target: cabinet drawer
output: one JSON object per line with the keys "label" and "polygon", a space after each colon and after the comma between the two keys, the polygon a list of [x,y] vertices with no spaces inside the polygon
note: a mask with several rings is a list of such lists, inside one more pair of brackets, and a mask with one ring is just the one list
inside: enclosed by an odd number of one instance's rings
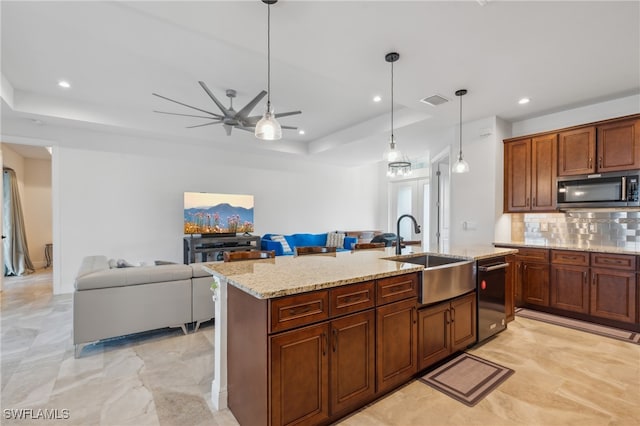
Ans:
{"label": "cabinet drawer", "polygon": [[549,251],[551,251],[547,249],[525,248],[518,248],[517,259],[518,260],[528,261],[549,262]]}
{"label": "cabinet drawer", "polygon": [[375,303],[374,290],[375,290],[374,281],[369,281],[361,283],[330,289],[329,298],[330,307],[329,312],[332,317],[349,313],[357,312],[366,309],[374,307]]}
{"label": "cabinet drawer", "polygon": [[413,273],[376,280],[377,284],[376,305],[381,305],[400,300],[417,297],[418,278],[418,274]]}
{"label": "cabinet drawer", "polygon": [[579,251],[551,250],[551,262],[555,264],[561,264],[583,266],[589,266],[589,253]]}
{"label": "cabinet drawer", "polygon": [[636,270],[636,257],[632,255],[626,255],[602,253],[591,253],[591,267],[598,267],[611,268],[625,270]]}
{"label": "cabinet drawer", "polygon": [[269,305],[270,317],[270,332],[275,332],[289,329],[323,320],[328,319],[329,315],[329,294],[328,290],[293,295],[271,300]]}

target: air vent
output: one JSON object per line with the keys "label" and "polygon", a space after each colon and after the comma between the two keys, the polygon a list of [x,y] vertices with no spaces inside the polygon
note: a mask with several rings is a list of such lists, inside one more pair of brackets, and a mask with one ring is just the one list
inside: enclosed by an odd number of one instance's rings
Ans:
{"label": "air vent", "polygon": [[438,106],[447,102],[449,102],[449,100],[441,95],[436,94],[431,96],[430,96],[423,99],[422,98],[420,102],[422,102],[432,106]]}

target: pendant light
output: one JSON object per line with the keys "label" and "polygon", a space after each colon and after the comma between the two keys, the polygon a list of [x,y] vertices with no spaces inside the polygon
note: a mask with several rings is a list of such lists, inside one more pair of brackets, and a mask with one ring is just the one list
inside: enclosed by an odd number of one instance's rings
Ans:
{"label": "pendant light", "polygon": [[462,150],[462,97],[467,93],[467,89],[460,89],[455,92],[456,96],[460,97],[460,109],[459,132],[459,136],[460,140],[459,145],[459,156],[457,162],[453,165],[452,170],[453,173],[468,173],[470,169],[469,168],[469,164],[463,159]]}
{"label": "pendant light", "polygon": [[384,158],[388,163],[387,177],[403,176],[411,174],[411,164],[407,157],[404,156],[398,148],[397,150],[394,132],[394,115],[393,106],[394,102],[393,77],[393,65],[399,58],[399,54],[396,52],[392,52],[385,55],[385,61],[391,63],[391,132],[389,149],[384,153]]}
{"label": "pendant light", "polygon": [[276,118],[270,103],[270,96],[271,92],[270,87],[270,7],[278,1],[276,0],[262,0],[263,3],[267,4],[268,11],[267,16],[268,25],[267,26],[267,42],[268,70],[267,74],[268,80],[267,101],[265,113],[255,126],[255,135],[258,139],[267,140],[279,140],[282,136],[282,129]]}

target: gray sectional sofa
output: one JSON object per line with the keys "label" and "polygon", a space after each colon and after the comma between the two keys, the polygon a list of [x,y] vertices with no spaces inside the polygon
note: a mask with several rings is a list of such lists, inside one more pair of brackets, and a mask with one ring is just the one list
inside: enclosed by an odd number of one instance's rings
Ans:
{"label": "gray sectional sofa", "polygon": [[79,352],[79,345],[103,339],[166,327],[181,327],[184,333],[188,332],[186,324],[195,323],[196,331],[201,323],[214,317],[214,305],[210,288],[213,277],[202,269],[202,262],[188,265],[178,264],[116,268],[111,267],[106,256],[91,256],[84,258],[76,278],[73,299],[73,340],[77,356]]}

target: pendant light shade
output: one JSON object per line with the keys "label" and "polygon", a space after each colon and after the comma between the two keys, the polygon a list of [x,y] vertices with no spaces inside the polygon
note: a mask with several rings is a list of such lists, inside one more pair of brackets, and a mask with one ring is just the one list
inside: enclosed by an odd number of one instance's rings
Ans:
{"label": "pendant light shade", "polygon": [[469,172],[469,164],[463,159],[462,148],[462,97],[467,93],[467,89],[460,89],[455,92],[456,96],[460,97],[460,108],[459,131],[459,154],[458,159],[452,168],[452,173],[465,173]]}
{"label": "pendant light shade", "polygon": [[388,163],[387,176],[391,177],[411,175],[411,163],[405,155],[397,148],[394,133],[394,114],[393,105],[394,101],[393,70],[393,65],[399,58],[399,54],[396,52],[392,52],[385,55],[385,60],[391,64],[391,133],[390,137],[389,148],[384,154],[384,158]]}
{"label": "pendant light shade", "polygon": [[267,6],[267,55],[268,59],[267,68],[268,87],[267,94],[267,103],[265,112],[263,116],[256,125],[254,134],[258,139],[265,140],[277,140],[282,138],[282,130],[280,125],[276,119],[275,115],[271,106],[270,97],[271,92],[270,87],[270,7],[278,1],[276,0],[262,0]]}

